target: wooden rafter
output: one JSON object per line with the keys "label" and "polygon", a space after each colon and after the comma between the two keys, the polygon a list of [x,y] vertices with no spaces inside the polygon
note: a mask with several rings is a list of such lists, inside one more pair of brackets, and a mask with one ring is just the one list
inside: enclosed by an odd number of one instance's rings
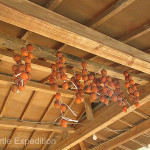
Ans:
{"label": "wooden rafter", "polygon": [[4,101],[4,103],[1,109],[0,116],[2,117],[6,109],[7,105],[9,102],[11,98],[12,92],[11,88],[10,88],[6,97]]}
{"label": "wooden rafter", "polygon": [[80,142],[79,144],[81,148],[81,150],[86,150],[86,148],[84,142]]}
{"label": "wooden rafter", "polygon": [[[146,73],[150,74],[150,70],[149,55],[137,49],[115,40],[105,35],[86,27],[86,26],[82,25],[67,18],[59,15],[51,11],[41,7],[31,2],[26,0],[22,0],[19,4],[17,0],[9,0],[9,2],[4,0],[0,0],[0,20],[28,30],[44,36],[67,44],[85,51],[102,57],[132,68]],[[34,12],[29,9],[34,7]],[[30,24],[32,19],[32,25]],[[39,12],[41,12],[39,16]],[[71,27],[74,26],[74,28]],[[14,18],[15,15],[15,20]]]}
{"label": "wooden rafter", "polygon": [[134,139],[132,139],[132,141],[143,147],[147,147],[148,149],[148,145],[138,140]]}
{"label": "wooden rafter", "polygon": [[149,127],[150,121],[150,120],[147,120],[142,123],[130,129],[130,131],[126,131],[126,132],[112,139],[108,142],[101,144],[98,146],[92,149],[93,150],[109,150],[114,148],[120,145],[121,144],[125,143],[130,140],[137,137],[138,136],[150,130],[150,125]]}
{"label": "wooden rafter", "polygon": [[46,8],[50,10],[54,10],[59,4],[62,4],[60,3],[64,0],[48,0],[50,1],[46,4]]}
{"label": "wooden rafter", "polygon": [[[126,113],[122,112],[121,108],[120,108],[116,103],[112,105],[110,109],[104,113],[103,113],[95,118],[91,121],[79,129],[74,133],[66,139],[60,142],[57,146],[57,150],[61,150],[68,149],[80,142],[84,140],[88,137],[92,135],[102,129],[109,125],[113,122],[116,121],[126,115],[130,112],[130,108],[128,108],[128,112]],[[141,99],[140,101],[141,105],[143,105],[149,101],[150,97],[150,84],[148,84],[146,85],[140,89],[141,96],[140,99]],[[132,102],[130,105],[132,109],[133,110],[137,109],[136,108]],[[109,107],[108,105],[107,107]],[[104,119],[101,119],[102,118]]]}
{"label": "wooden rafter", "polygon": [[[82,69],[81,63],[83,60],[87,62],[88,66],[88,71],[97,73],[99,74],[101,69],[106,69],[109,75],[115,78],[118,78],[124,80],[124,76],[123,76],[121,71],[112,67],[110,67],[94,62],[84,59],[74,56],[69,54],[63,53],[66,58],[66,65],[73,66],[75,70],[76,69]],[[19,51],[21,47],[22,47],[25,45],[23,40],[1,33],[0,34],[0,47],[5,47],[5,48]],[[42,57],[50,61],[50,63],[54,63],[55,59],[56,61],[56,55],[55,57],[56,50],[52,49],[46,47],[33,44],[33,45],[35,49],[33,53],[36,58]],[[51,72],[50,68],[50,64],[47,62],[38,60],[37,59],[33,59],[32,64],[32,68],[36,69],[41,71],[50,73]],[[13,57],[15,54],[15,53],[5,50],[0,49],[0,56],[1,60],[8,61],[6,62],[14,63]],[[138,75],[132,74],[136,83],[143,84],[143,85],[149,82],[149,78],[143,77]],[[74,72],[69,71],[67,76],[72,76],[70,75]]]}
{"label": "wooden rafter", "polygon": [[142,112],[138,110],[136,110],[132,112],[134,112],[134,113],[145,119],[149,119],[150,117]]}
{"label": "wooden rafter", "polygon": [[118,0],[118,1],[102,12],[101,12],[98,14],[91,20],[87,23],[85,24],[88,26],[92,28],[95,28],[109,19],[124,9],[135,1],[136,0]]}
{"label": "wooden rafter", "polygon": [[124,150],[134,150],[132,149],[131,149],[123,145],[120,145],[118,146]]}

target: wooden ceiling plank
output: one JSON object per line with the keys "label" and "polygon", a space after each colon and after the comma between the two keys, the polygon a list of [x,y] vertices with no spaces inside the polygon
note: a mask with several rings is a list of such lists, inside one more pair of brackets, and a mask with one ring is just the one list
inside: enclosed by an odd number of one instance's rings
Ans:
{"label": "wooden ceiling plank", "polygon": [[121,11],[134,2],[136,1],[134,0],[118,0],[117,2],[107,8],[102,12],[101,12],[98,14],[86,24],[88,26],[92,28],[95,28],[103,23],[114,16]]}
{"label": "wooden ceiling plank", "polygon": [[4,101],[4,103],[1,109],[0,116],[1,118],[3,116],[6,110],[6,108],[8,104],[11,99],[12,92],[11,88],[10,88],[6,97]]}
{"label": "wooden ceiling plank", "polygon": [[[87,27],[55,13],[51,11],[41,7],[31,2],[26,0],[22,0],[22,1],[18,3],[18,0],[9,0],[9,2],[4,0],[0,0],[0,20],[14,25],[36,33],[44,36],[67,44],[85,51],[107,59],[121,64],[146,73],[150,75],[150,65],[149,54],[143,52],[137,49],[120,42]],[[30,11],[33,7],[35,11]],[[40,16],[39,13],[37,13],[40,12]]]}
{"label": "wooden ceiling plank", "polygon": [[121,41],[125,43],[127,43],[145,34],[149,32],[150,30],[150,22],[148,22],[144,24],[128,32],[121,36],[122,37],[117,40]]}
{"label": "wooden ceiling plank", "polygon": [[[93,72],[100,74],[101,69],[106,69],[109,75],[115,78],[118,78],[124,80],[124,76],[122,75],[122,71],[119,70],[112,67],[107,66],[99,64],[99,63],[91,61],[81,58],[68,54],[64,53],[63,54],[66,58],[66,65],[73,66],[75,70],[76,69],[77,69],[81,71],[82,68],[81,63],[82,61],[86,61],[88,66],[88,71]],[[33,52],[34,56],[37,58],[41,57],[44,58],[50,62],[40,61],[42,60],[33,59],[32,64],[32,68],[36,69],[41,71],[50,73],[51,71],[49,62],[50,63],[54,63],[56,59],[56,50],[42,46],[35,44],[32,43],[34,47],[35,50]],[[25,46],[25,45],[24,41],[6,34],[0,33],[0,47],[4,47],[8,49],[17,50],[15,51],[20,51],[20,48]],[[14,63],[13,57],[15,54],[15,53],[8,51],[7,51],[0,49],[0,59],[5,61],[7,62]],[[134,74],[132,74],[134,79],[136,83],[143,84],[143,85],[149,82],[150,80],[149,78],[144,77]],[[72,74],[71,70],[69,73],[70,74]]]}
{"label": "wooden ceiling plank", "polygon": [[[131,112],[129,107],[128,110],[125,114],[122,110],[115,102],[113,106],[114,107],[112,107],[104,113],[103,113],[95,118],[91,121],[87,123],[82,127],[80,128],[74,133],[66,139],[60,142],[56,147],[57,150],[63,150],[68,149],[72,147],[78,143],[84,140],[88,137],[101,130],[109,125],[114,122]],[[143,87],[139,89],[139,91],[141,94],[140,98],[140,102],[141,106],[145,104],[149,101],[150,97],[150,84],[148,84]],[[133,110],[137,109],[136,108],[134,104],[134,103],[130,103],[131,109]],[[108,108],[110,107],[108,106],[107,106]],[[102,118],[104,119],[101,119]]]}
{"label": "wooden ceiling plank", "polygon": [[121,144],[125,143],[130,140],[137,137],[138,136],[144,133],[145,132],[150,130],[150,125],[149,127],[150,121],[150,119],[147,120],[140,124],[132,128],[128,131],[127,131],[116,137],[112,139],[108,142],[101,144],[98,146],[92,149],[93,150],[109,150],[114,148],[120,145]]}

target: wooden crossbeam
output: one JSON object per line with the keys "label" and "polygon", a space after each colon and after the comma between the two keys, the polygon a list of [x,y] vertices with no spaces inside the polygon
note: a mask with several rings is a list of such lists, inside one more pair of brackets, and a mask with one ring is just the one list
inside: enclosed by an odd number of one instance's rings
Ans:
{"label": "wooden crossbeam", "polygon": [[51,132],[49,131],[53,131],[61,133],[64,132],[62,131],[67,129],[69,133],[74,133],[75,130],[73,128],[69,127],[68,127],[65,129],[60,126],[56,126],[52,124],[44,124],[34,123],[24,122],[14,121],[16,120],[1,119],[0,122],[0,127],[7,129],[10,128],[8,129],[12,129],[16,128],[24,131],[31,130],[46,131]]}
{"label": "wooden crossbeam", "polygon": [[86,25],[92,28],[95,28],[109,19],[124,9],[135,1],[136,0],[118,0],[117,2],[107,8],[102,12],[101,12],[95,16],[92,20],[89,21]]}
{"label": "wooden crossbeam", "polygon": [[[56,92],[57,91],[50,90],[50,86],[45,84],[40,83],[33,81],[29,81],[27,85],[26,84],[26,89],[30,89],[35,91],[39,91],[44,93],[48,93],[55,94]],[[13,82],[13,78],[11,76],[0,74],[0,84],[5,84],[3,85],[12,84]],[[60,92],[62,96],[70,98],[73,98],[74,96],[74,92],[69,90],[64,90],[61,88],[59,88],[59,92]],[[90,96],[86,95],[84,96],[88,98]]]}
{"label": "wooden crossbeam", "polygon": [[[32,62],[32,68],[37,70],[49,73],[51,73],[50,63],[36,59],[33,59]],[[17,54],[8,50],[6,50],[0,49],[0,59],[7,62],[14,64],[15,63],[13,59],[13,57]]]}
{"label": "wooden crossbeam", "polygon": [[127,131],[124,133],[112,139],[108,142],[101,144],[98,146],[92,149],[93,150],[109,150],[114,148],[120,145],[121,144],[125,143],[130,140],[137,137],[138,136],[150,130],[150,125],[149,127],[150,122],[150,118],[149,120],[147,120],[140,124],[132,128],[128,131]]}
{"label": "wooden crossbeam", "polygon": [[[90,53],[100,56],[121,64],[146,73],[150,74],[150,64],[149,55],[137,49],[115,40],[105,35],[86,27],[86,26],[82,25],[67,18],[57,14],[51,11],[41,7],[31,2],[26,0],[22,0],[22,1],[18,3],[18,0],[11,0],[7,1],[3,0],[0,0],[0,20],[14,25],[36,33],[44,36],[61,42],[83,50]],[[30,10],[34,7],[34,11]],[[32,19],[32,24],[31,22]]]}
{"label": "wooden crossbeam", "polygon": [[[94,62],[84,59],[68,54],[64,53],[63,54],[66,58],[66,65],[73,66],[75,70],[76,69],[80,71],[81,71],[82,68],[81,63],[82,61],[86,61],[88,65],[88,71],[97,73],[99,74],[101,70],[102,69],[106,69],[109,75],[115,78],[118,78],[124,80],[124,76],[122,75],[122,71],[119,70],[112,67],[110,67]],[[21,47],[22,47],[25,45],[23,40],[10,36],[6,34],[0,33],[0,47],[5,47],[5,48],[14,50],[19,51]],[[34,56],[37,58],[41,57],[46,59],[47,60],[51,63],[55,63],[54,62],[56,59],[56,55],[55,57],[56,51],[57,50],[52,49],[42,46],[35,44],[33,44],[33,45],[35,49],[33,52]],[[36,69],[41,71],[51,73],[50,64],[47,62],[35,59],[33,59],[32,64],[32,68]],[[5,50],[0,49],[0,59],[5,61],[7,62],[14,63],[13,57],[15,54],[15,53]],[[136,83],[144,85],[145,84],[149,82],[150,80],[149,78],[140,76],[138,75],[132,74],[133,77]],[[68,72],[68,76],[70,77],[72,73],[71,70]]]}
{"label": "wooden crossbeam", "polygon": [[133,30],[126,33],[120,38],[118,40],[123,42],[126,43],[131,41],[149,32],[150,30],[150,22],[148,22],[134,29]]}
{"label": "wooden crossbeam", "polygon": [[[62,150],[68,149],[80,142],[84,140],[88,137],[92,135],[102,129],[106,127],[115,121],[116,121],[131,112],[130,111],[130,107],[126,113],[122,112],[122,110],[115,102],[111,107],[110,109],[108,105],[108,110],[104,113],[103,113],[95,118],[91,121],[87,123],[82,127],[80,128],[74,133],[66,139],[62,141],[57,145],[56,149],[59,150],[61,149]],[[150,97],[150,84],[148,84],[141,88],[139,92],[141,93],[140,102],[141,105],[143,105],[149,101]],[[136,108],[134,104],[132,103],[130,103],[132,110],[135,110]]]}

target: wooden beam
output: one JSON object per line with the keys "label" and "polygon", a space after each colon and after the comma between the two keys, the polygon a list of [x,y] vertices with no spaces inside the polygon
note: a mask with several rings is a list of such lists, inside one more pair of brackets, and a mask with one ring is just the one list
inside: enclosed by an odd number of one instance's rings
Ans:
{"label": "wooden beam", "polygon": [[[32,68],[37,70],[49,73],[51,73],[50,63],[36,59],[33,59],[32,62]],[[7,62],[14,64],[15,63],[13,59],[13,57],[17,54],[8,50],[6,50],[0,49],[0,59]]]}
{"label": "wooden beam", "polygon": [[27,40],[31,34],[33,32],[29,31],[25,31],[25,32],[20,38],[23,40]]}
{"label": "wooden beam", "polygon": [[140,135],[150,130],[150,125],[149,127],[150,122],[150,118],[149,120],[147,120],[140,124],[132,128],[128,131],[127,131],[124,133],[112,139],[108,142],[101,144],[98,146],[92,149],[93,150],[109,150],[114,148],[120,145],[121,144],[125,143],[131,139],[135,138]]}
{"label": "wooden beam", "polygon": [[[45,84],[40,83],[33,81],[29,81],[27,85],[26,84],[26,89],[34,90],[35,91],[39,91],[44,93],[48,93],[55,94],[56,92],[57,91],[50,90],[50,86]],[[5,84],[3,85],[12,84],[13,82],[13,81],[12,77],[7,75],[1,74],[0,75],[0,84]],[[60,92],[62,96],[67,97],[73,98],[74,96],[74,92],[69,90],[64,90],[60,88],[59,87],[59,92]],[[84,96],[88,98],[90,96],[86,95]]]}
{"label": "wooden beam", "polygon": [[10,129],[11,127],[11,129],[15,128],[25,131],[32,130],[45,131],[49,131],[47,132],[53,131],[61,133],[64,132],[62,131],[67,129],[69,133],[74,133],[75,130],[73,128],[69,127],[68,127],[65,129],[60,126],[56,126],[52,124],[45,124],[33,123],[25,122],[21,122],[14,120],[5,119],[1,119],[0,122],[0,127],[8,129],[8,128]]}
{"label": "wooden beam", "polygon": [[149,32],[150,30],[150,22],[148,22],[144,24],[128,32],[121,36],[122,37],[117,40],[121,41],[125,43],[127,43],[145,34]]}
{"label": "wooden beam", "polygon": [[[82,61],[86,61],[88,65],[88,71],[97,73],[99,74],[101,70],[102,69],[106,69],[109,75],[115,78],[118,78],[124,80],[124,76],[122,75],[122,71],[119,70],[112,67],[110,67],[94,62],[81,58],[68,54],[64,53],[63,54],[66,58],[66,65],[72,66],[79,71],[81,71],[82,68],[81,63]],[[20,48],[24,46],[24,41],[6,34],[0,33],[0,47],[4,47],[8,49],[16,50],[17,52],[21,49]],[[54,63],[56,59],[56,50],[45,47],[44,46],[36,45],[32,43],[35,49],[33,52],[34,56],[37,58],[41,57],[50,62],[50,63]],[[48,62],[42,61],[35,59],[32,62],[32,68],[42,71],[50,73],[51,72],[50,65]],[[13,52],[7,51],[0,49],[0,59],[11,63],[14,63],[13,56],[15,55]],[[148,78],[133,74],[132,75],[136,83],[142,84],[144,85],[150,81],[150,79]],[[70,70],[69,72],[68,77],[70,73],[71,74],[72,74]],[[68,72],[68,69],[67,70]]]}
{"label": "wooden beam", "polygon": [[[106,127],[115,121],[116,121],[131,112],[129,107],[128,110],[125,114],[122,110],[121,107],[117,106],[119,105],[115,103],[114,102],[110,109],[103,113],[95,118],[91,121],[87,123],[82,127],[80,128],[74,133],[66,139],[62,141],[57,145],[56,149],[59,150],[61,149],[62,150],[68,149],[72,147],[78,143],[84,140],[88,137],[92,135],[97,132]],[[141,93],[140,102],[140,104],[143,105],[149,101],[150,97],[150,84],[147,84],[138,91]],[[136,108],[134,104],[132,103],[130,103],[132,110],[135,110]],[[109,107],[108,105],[107,107]]]}
{"label": "wooden beam", "polygon": [[[18,0],[11,0],[7,1],[3,0],[0,0],[0,20],[14,25],[36,33],[44,36],[67,44],[85,51],[102,57],[132,68],[146,73],[150,75],[150,64],[149,55],[137,49],[115,40],[107,36],[78,23],[71,20],[39,6],[31,2],[26,0],[22,0],[22,1],[18,3]],[[34,11],[30,10],[34,7]],[[31,22],[32,19],[32,24]]]}
{"label": "wooden beam", "polygon": [[91,20],[87,23],[85,24],[88,26],[92,28],[95,28],[109,19],[114,16],[121,11],[134,2],[136,0],[118,0],[117,2],[107,8],[102,12],[101,12],[98,14]]}

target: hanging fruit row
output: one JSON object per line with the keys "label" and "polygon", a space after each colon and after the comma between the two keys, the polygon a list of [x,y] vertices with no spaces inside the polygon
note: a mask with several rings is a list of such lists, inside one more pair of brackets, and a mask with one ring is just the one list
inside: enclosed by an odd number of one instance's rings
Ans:
{"label": "hanging fruit row", "polygon": [[134,101],[135,105],[137,108],[140,107],[139,98],[139,93],[136,85],[134,80],[132,79],[132,75],[130,74],[126,71],[125,70],[123,74],[125,77],[125,82],[126,80],[125,86],[127,89],[129,97],[130,100]]}
{"label": "hanging fruit row", "polygon": [[[32,53],[33,49],[34,49],[32,45],[30,44],[29,43],[26,47],[22,47],[20,51],[21,54],[20,55],[18,54],[14,56],[14,61],[17,63],[12,66],[12,71],[14,72],[13,76],[14,84],[12,86],[12,91],[16,93],[16,92],[23,91],[24,89],[24,85],[28,84],[27,83],[31,78],[30,71],[31,73],[31,61],[34,57]],[[25,63],[22,62],[21,58],[21,55],[24,56],[22,57],[24,57],[24,61]]]}
{"label": "hanging fruit row", "polygon": [[[57,81],[59,80],[63,83],[61,85],[64,90],[68,90],[69,89],[74,91],[75,95],[75,102],[78,104],[84,102],[84,93],[90,95],[91,99],[92,102],[99,101],[104,103],[104,104],[108,105],[110,101],[112,101],[117,102],[119,106],[121,106],[123,111],[126,112],[127,110],[127,105],[129,105],[130,106],[125,95],[121,89],[121,85],[117,79],[112,79],[108,74],[107,76],[107,71],[104,69],[101,70],[101,77],[96,77],[98,76],[94,73],[89,73],[87,69],[87,63],[83,61],[81,64],[82,66],[82,74],[73,73],[75,74],[69,80],[66,72],[66,68],[63,64],[67,61],[66,60],[62,53],[58,51],[56,54],[57,59],[55,62],[55,64],[51,64],[52,73],[51,74],[48,78],[52,90],[56,91],[54,106],[56,108],[60,108],[62,115],[61,123],[62,127],[67,127],[67,121],[75,121],[68,118],[65,118],[63,115],[67,108],[68,107],[74,115],[76,115],[70,108],[69,106],[65,104],[62,100],[61,95],[58,91],[58,85]],[[16,64],[12,66],[12,70],[14,71],[13,79],[14,79],[15,84],[12,85],[12,91],[15,92],[21,91],[24,89],[24,85],[31,79],[30,71],[31,73],[31,61],[34,57],[32,53],[33,49],[33,45],[29,44],[25,47],[21,48],[20,52],[21,54],[21,55],[17,55],[14,56],[14,60],[16,61]],[[132,77],[126,70],[123,74],[125,77],[125,82],[126,80],[125,87],[127,88],[128,94],[130,100],[134,101],[136,107],[140,107],[139,100],[139,93]],[[24,57],[25,64],[23,64],[21,60],[21,56],[22,55]]]}

